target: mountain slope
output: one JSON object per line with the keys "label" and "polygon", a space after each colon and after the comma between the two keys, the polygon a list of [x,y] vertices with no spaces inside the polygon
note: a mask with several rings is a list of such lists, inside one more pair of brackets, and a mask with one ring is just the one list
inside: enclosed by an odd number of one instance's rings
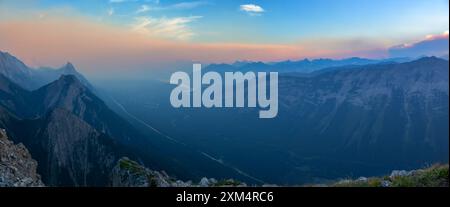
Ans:
{"label": "mountain slope", "polygon": [[[319,183],[344,177],[369,176],[381,175],[394,169],[415,169],[429,163],[448,163],[448,67],[448,61],[432,57],[404,63],[384,63],[359,66],[349,66],[303,76],[292,74],[279,74],[279,112],[277,118],[264,120],[258,118],[258,108],[221,108],[213,109],[201,108],[193,110],[188,108],[173,109],[168,100],[168,95],[174,86],[143,83],[133,88],[125,88],[122,93],[115,93],[117,99],[134,115],[150,123],[154,123],[157,128],[182,142],[194,147],[220,162],[225,163],[268,183],[283,184]],[[154,97],[130,98],[130,94],[145,94],[147,90],[162,91]]]}
{"label": "mountain slope", "polygon": [[23,129],[19,131],[16,129],[16,138],[25,144],[39,163],[38,169],[47,184],[53,186],[105,186],[110,182],[109,177],[112,168],[119,157],[127,155],[130,157],[131,153],[126,153],[124,147],[117,143],[107,135],[99,132],[81,119],[65,109],[60,108],[56,108],[40,119],[23,121],[15,127]]}
{"label": "mountain slope", "polygon": [[[185,146],[167,139],[156,131],[152,130],[142,133],[112,111],[94,94],[74,76],[68,75],[29,93],[5,78],[2,85],[8,86],[4,93],[10,93],[14,87],[22,93],[14,93],[14,99],[6,100],[2,102],[12,106],[16,110],[10,110],[3,104],[0,107],[4,112],[0,121],[1,126],[11,131],[11,138],[15,141],[24,143],[40,163],[44,163],[38,168],[46,184],[55,186],[83,185],[107,185],[109,175],[108,173],[118,157],[125,156],[131,157],[154,169],[161,170],[163,169],[184,179],[190,179],[200,177],[212,171],[221,176],[232,175],[240,176],[238,172],[211,160],[196,151]],[[191,159],[199,160],[198,167],[192,168]],[[93,170],[91,166],[96,166],[97,170]],[[206,166],[200,163],[211,163]],[[15,102],[16,99],[24,102]]]}
{"label": "mountain slope", "polygon": [[8,53],[2,52],[0,50],[0,74],[1,74],[9,79],[25,88],[30,89],[36,87],[37,85],[36,81],[32,79],[33,75],[33,72],[21,61]]}
{"label": "mountain slope", "polygon": [[58,80],[32,92],[26,91],[0,74],[0,125],[10,131],[11,137],[14,141],[24,143],[40,164],[37,170],[42,174],[44,182],[52,186],[85,186],[89,185],[96,186],[103,186],[109,183],[109,173],[119,157],[126,156],[135,157],[124,143],[131,141],[131,136],[138,145],[138,140],[143,138],[132,127],[108,109],[105,104],[91,92],[74,76],[63,76]]}
{"label": "mountain slope", "polygon": [[29,103],[28,97],[30,96],[30,92],[23,89],[19,86],[11,81],[0,73],[0,106],[12,113],[16,114],[19,116],[32,116],[32,111],[29,107],[28,103]]}
{"label": "mountain slope", "polygon": [[137,135],[132,126],[108,108],[103,101],[94,94],[78,80],[75,76],[69,75],[63,75],[56,81],[44,86],[37,90],[32,92],[33,101],[35,102],[35,110],[40,117],[55,108],[61,108],[68,111],[85,121],[99,131],[108,134],[117,140],[125,142],[129,141],[133,137],[136,139],[143,135]]}
{"label": "mountain slope", "polygon": [[[433,57],[402,64],[385,64],[352,68],[320,74],[311,78],[282,77],[280,81],[280,107],[280,115],[285,123],[290,123],[285,128],[298,129],[289,131],[286,142],[289,150],[311,155],[319,155],[326,159],[339,160],[358,163],[367,163],[368,169],[399,168],[413,168],[429,162],[448,162],[449,133],[448,124],[449,103],[448,72],[449,65],[447,61]],[[289,112],[290,116],[282,116]]]}

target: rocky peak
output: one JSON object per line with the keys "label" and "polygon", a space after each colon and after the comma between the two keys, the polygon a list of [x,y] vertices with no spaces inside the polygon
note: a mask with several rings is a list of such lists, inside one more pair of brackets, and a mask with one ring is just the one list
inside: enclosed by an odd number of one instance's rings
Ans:
{"label": "rocky peak", "polygon": [[0,51],[0,73],[1,73],[8,77],[14,77],[19,76],[18,78],[22,78],[24,77],[19,77],[21,76],[31,75],[32,71],[20,60],[10,54],[9,53]]}
{"label": "rocky peak", "polygon": [[41,180],[40,175],[36,173],[37,166],[37,162],[33,159],[28,151],[22,143],[16,145],[8,139],[5,129],[0,129],[0,187],[35,187],[44,186]]}
{"label": "rocky peak", "polygon": [[66,65],[64,65],[61,69],[63,72],[63,74],[76,74],[77,72],[75,68],[71,62],[67,62]]}
{"label": "rocky peak", "polygon": [[32,75],[33,72],[21,61],[15,57],[8,53],[0,51],[0,73],[12,81],[20,85],[25,88],[30,88],[33,84],[34,83],[29,83],[29,80]]}
{"label": "rocky peak", "polygon": [[23,62],[22,62],[18,59],[7,52],[4,52],[0,51],[0,65],[9,65],[11,64],[24,65]]}

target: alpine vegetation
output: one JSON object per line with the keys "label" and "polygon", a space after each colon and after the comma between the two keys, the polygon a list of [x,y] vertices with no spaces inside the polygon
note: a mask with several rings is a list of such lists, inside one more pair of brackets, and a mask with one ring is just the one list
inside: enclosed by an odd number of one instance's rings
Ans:
{"label": "alpine vegetation", "polygon": [[[267,84],[266,72],[247,72],[244,74],[241,72],[224,72],[225,77],[224,84],[221,73],[210,71],[202,75],[201,68],[201,64],[193,64],[192,82],[191,86],[191,79],[187,73],[181,71],[173,73],[170,79],[170,83],[178,86],[171,91],[170,100],[172,106],[176,108],[185,107],[192,107],[196,108],[203,107],[210,108],[215,107],[219,108],[224,107],[229,108],[236,107],[240,108],[245,107],[245,94],[247,94],[247,107],[254,108],[258,106],[262,109],[259,112],[259,118],[273,118],[277,116],[278,112],[278,72],[270,72],[269,80],[269,84]],[[192,102],[191,100],[192,93]]]}

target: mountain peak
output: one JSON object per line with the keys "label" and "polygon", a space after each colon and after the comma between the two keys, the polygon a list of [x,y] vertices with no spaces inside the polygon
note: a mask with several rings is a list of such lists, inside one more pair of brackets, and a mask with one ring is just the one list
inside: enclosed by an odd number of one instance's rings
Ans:
{"label": "mountain peak", "polygon": [[301,62],[309,62],[311,61],[307,58],[303,58],[305,59],[301,60]]}
{"label": "mountain peak", "polygon": [[5,52],[0,50],[0,57],[11,56],[8,52]]}
{"label": "mountain peak", "polygon": [[75,73],[77,72],[75,68],[71,62],[67,62],[61,69],[62,70],[66,73]]}
{"label": "mountain peak", "polygon": [[441,62],[443,62],[447,61],[447,60],[439,58],[435,56],[427,56],[423,57],[411,62],[412,63],[416,63],[431,64]]}
{"label": "mountain peak", "polygon": [[14,56],[7,52],[0,51],[0,70],[4,70],[7,69],[9,70],[16,69],[22,72],[27,72],[28,68],[27,67],[24,63]]}
{"label": "mountain peak", "polygon": [[7,52],[1,51],[0,49],[0,58],[15,58],[16,59],[14,56]]}

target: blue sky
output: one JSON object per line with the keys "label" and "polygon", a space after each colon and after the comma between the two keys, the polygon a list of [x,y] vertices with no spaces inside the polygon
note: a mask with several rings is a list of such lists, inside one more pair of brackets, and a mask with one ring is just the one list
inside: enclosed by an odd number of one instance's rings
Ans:
{"label": "blue sky", "polygon": [[[294,59],[327,57],[332,58],[358,57],[381,58],[389,57],[394,46],[396,54],[414,54],[414,45],[420,41],[448,38],[449,22],[449,0],[219,0],[79,0],[75,1],[63,0],[0,0],[0,50],[8,51],[21,57],[28,64],[35,66],[47,65],[56,66],[70,60],[90,70],[132,68],[169,67],[172,63],[181,61],[216,62],[232,62],[238,60],[271,61]],[[440,53],[449,49],[439,48]]]}
{"label": "blue sky", "polygon": [[[386,38],[412,38],[429,34],[441,33],[448,30],[448,0],[333,0],[283,0],[279,1],[269,0],[255,0],[251,1],[231,0],[226,1],[220,0],[183,1],[177,0],[80,0],[76,1],[62,0],[37,0],[18,3],[14,1],[6,1],[6,4],[42,10],[61,7],[70,7],[82,15],[101,18],[109,23],[127,25],[132,24],[136,17],[145,16],[155,18],[170,18],[195,16],[200,18],[186,24],[196,34],[189,38],[194,41],[219,42],[250,42],[265,43],[294,42],[306,38],[316,37],[349,38],[361,37]],[[240,9],[240,5],[256,5],[264,10],[261,12],[245,12]]]}

